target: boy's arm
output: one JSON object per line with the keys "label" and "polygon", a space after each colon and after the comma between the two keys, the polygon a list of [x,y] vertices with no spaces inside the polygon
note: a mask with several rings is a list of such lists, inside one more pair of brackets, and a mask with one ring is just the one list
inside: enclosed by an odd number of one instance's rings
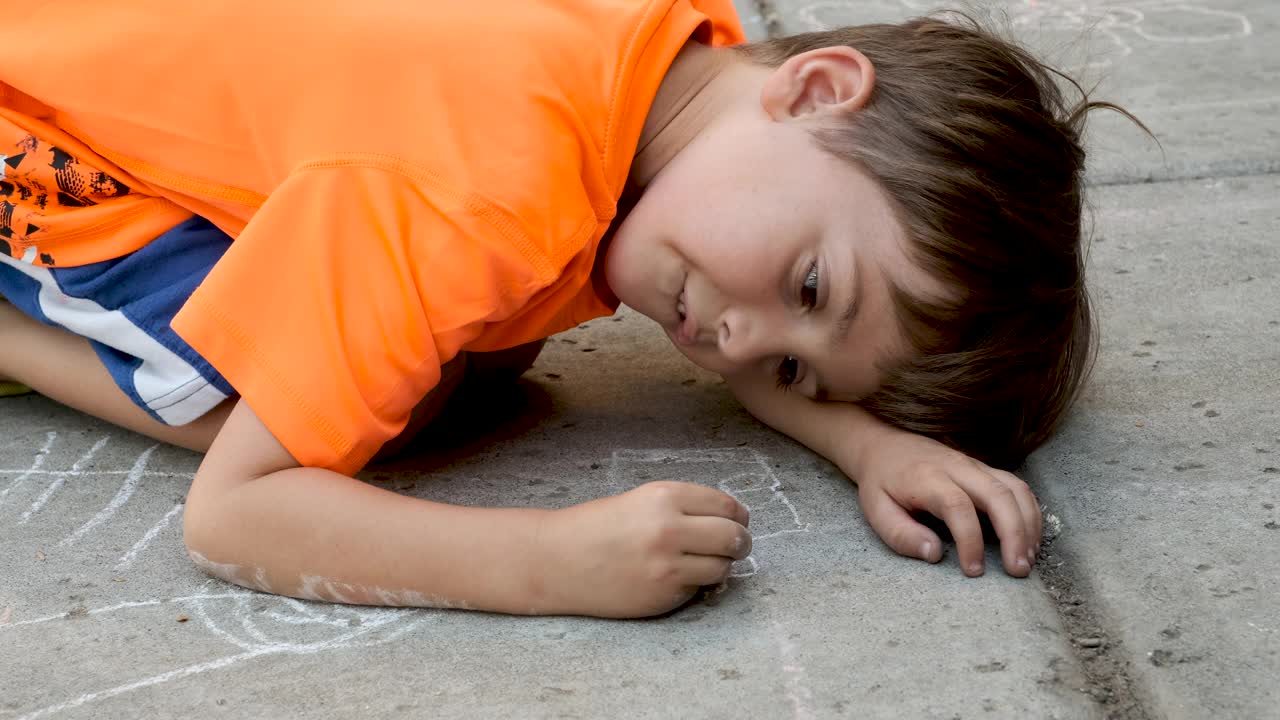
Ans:
{"label": "boy's arm", "polygon": [[560,510],[459,507],[403,496],[327,470],[301,467],[242,399],[232,411],[200,467],[188,497],[184,521],[185,540],[192,559],[209,574],[251,588],[300,598],[356,604],[455,607],[519,614],[581,614],[627,617],[664,613],[692,595],[700,585],[718,583],[731,564],[751,551],[745,510],[731,496],[711,488],[675,483],[650,483],[629,492]]}
{"label": "boy's arm", "polygon": [[1001,541],[1003,565],[1009,574],[1020,577],[1028,575],[1038,550],[1042,520],[1039,505],[1026,483],[1012,474],[991,467],[931,439],[891,427],[852,403],[819,402],[794,392],[786,392],[757,377],[726,377],[726,381],[743,406],[762,422],[791,437],[833,462],[858,485],[860,504],[869,523],[890,547],[901,554],[937,563],[942,557],[942,544],[937,535],[911,517],[910,512],[925,511],[944,521],[955,539],[961,566],[967,575],[975,576],[983,573],[983,540],[977,510],[987,513]]}

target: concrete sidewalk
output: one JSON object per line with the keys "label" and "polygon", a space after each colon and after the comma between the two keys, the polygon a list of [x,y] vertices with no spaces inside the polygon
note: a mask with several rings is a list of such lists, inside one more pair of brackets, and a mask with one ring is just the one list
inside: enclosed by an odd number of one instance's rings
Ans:
{"label": "concrete sidewalk", "polygon": [[[684,362],[657,328],[627,311],[557,337],[510,395],[476,400],[456,417],[449,449],[364,473],[364,479],[413,495],[460,504],[561,507],[665,477],[722,487],[751,507],[755,548],[725,590],[660,619],[623,622],[576,618],[519,618],[455,611],[354,608],[292,601],[211,581],[191,567],[180,544],[181,506],[198,457],[94,422],[34,396],[0,402],[0,718],[272,717],[717,718],[1280,718],[1280,511],[1280,128],[1270,116],[1280,99],[1280,8],[1263,0],[1166,1],[1027,0],[1003,3],[1018,34],[1046,48],[1069,46],[1087,24],[1104,59],[1065,55],[1106,75],[1100,95],[1127,105],[1160,135],[1166,159],[1139,132],[1097,118],[1092,171],[1097,218],[1090,273],[1102,324],[1102,348],[1093,383],[1063,431],[1024,470],[1055,520],[1056,537],[1033,578],[962,578],[952,553],[937,567],[896,557],[876,538],[859,513],[853,488],[838,470],[746,416],[718,379]],[[928,9],[914,0],[742,4],[752,32],[793,32],[827,24],[901,19]]]}

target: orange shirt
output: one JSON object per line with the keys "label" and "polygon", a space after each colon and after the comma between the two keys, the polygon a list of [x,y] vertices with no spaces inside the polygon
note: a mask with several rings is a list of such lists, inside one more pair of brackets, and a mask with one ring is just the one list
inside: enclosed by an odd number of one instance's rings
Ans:
{"label": "orange shirt", "polygon": [[10,251],[38,263],[83,264],[132,251],[191,213],[207,217],[236,240],[175,320],[173,328],[225,376],[301,464],[352,473],[403,428],[411,408],[439,379],[439,367],[462,350],[494,350],[538,339],[615,310],[618,301],[591,275],[597,246],[614,216],[645,118],[663,76],[687,39],[720,45],[744,41],[731,0],[359,0],[227,0],[199,4],[163,0],[28,0],[6,10],[0,49],[0,156],[23,153],[4,136],[27,133],[72,155],[90,179],[86,205],[54,214],[50,208],[15,207],[25,220],[11,222]]}

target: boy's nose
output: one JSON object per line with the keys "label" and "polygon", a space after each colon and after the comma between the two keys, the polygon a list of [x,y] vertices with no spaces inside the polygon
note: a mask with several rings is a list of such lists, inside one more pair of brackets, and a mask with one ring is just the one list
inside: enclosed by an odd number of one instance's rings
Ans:
{"label": "boy's nose", "polygon": [[770,346],[778,344],[781,340],[778,328],[772,328],[768,318],[762,317],[757,313],[739,309],[729,309],[722,315],[716,327],[718,348],[721,355],[727,360],[736,364],[750,362],[770,353]]}

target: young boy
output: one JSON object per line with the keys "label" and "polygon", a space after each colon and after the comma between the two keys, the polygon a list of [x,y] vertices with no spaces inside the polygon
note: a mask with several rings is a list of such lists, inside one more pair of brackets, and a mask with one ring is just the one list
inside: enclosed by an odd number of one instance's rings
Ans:
{"label": "young boy", "polygon": [[1090,103],[1068,113],[1047,67],[967,23],[933,19],[812,34],[744,47],[730,0],[492,0],[487,3],[297,0],[187,4],[120,1],[29,3],[7,17],[0,55],[0,293],[0,377],[154,438],[207,452],[187,498],[184,533],[191,558],[213,576],[268,592],[347,603],[453,606],[520,614],[655,615],[679,605],[750,552],[747,511],[729,495],[705,486],[660,482],[563,510],[455,507],[399,495],[351,479],[380,449],[426,424],[467,371],[527,367],[541,339],[626,304],[661,324],[684,355],[723,376],[750,412],[825,456],[856,480],[867,520],[896,552],[937,563],[943,543],[909,513],[928,511],[948,524],[965,574],[984,572],[979,510],[992,519],[1006,572],[1027,576],[1041,535],[1040,508],[1026,484],[1007,472],[1047,435],[1078,389],[1090,353],[1090,316],[1082,278],[1079,124]]}

